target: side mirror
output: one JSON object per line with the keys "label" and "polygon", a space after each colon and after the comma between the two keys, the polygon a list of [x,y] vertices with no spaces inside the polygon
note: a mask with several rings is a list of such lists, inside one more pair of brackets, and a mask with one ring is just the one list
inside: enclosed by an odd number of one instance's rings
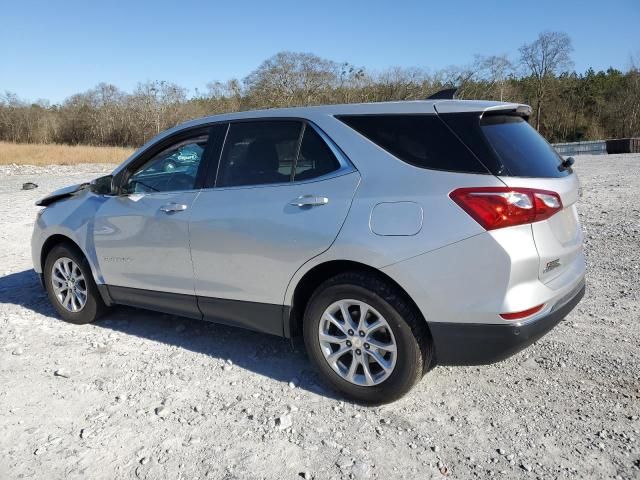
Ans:
{"label": "side mirror", "polygon": [[113,179],[113,175],[108,175],[92,180],[90,183],[90,189],[93,193],[103,195],[110,195],[114,193],[112,187]]}

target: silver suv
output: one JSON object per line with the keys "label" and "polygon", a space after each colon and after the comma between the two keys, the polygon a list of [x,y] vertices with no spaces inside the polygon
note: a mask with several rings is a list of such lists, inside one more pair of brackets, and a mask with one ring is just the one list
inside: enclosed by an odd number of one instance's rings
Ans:
{"label": "silver suv", "polygon": [[[163,133],[146,144],[107,177],[58,191],[42,200],[32,239],[33,263],[59,316],[72,323],[91,323],[113,305],[122,304],[237,326],[286,337],[302,335],[311,360],[330,385],[359,402],[384,403],[404,395],[434,365],[482,365],[506,358],[540,338],[569,313],[584,295],[585,264],[576,205],[580,187],[570,159],[564,160],[527,122],[531,109],[526,105],[475,101],[437,100],[425,101],[325,106],[236,113],[194,120]],[[164,168],[168,159],[185,150],[198,154],[181,168]]]}

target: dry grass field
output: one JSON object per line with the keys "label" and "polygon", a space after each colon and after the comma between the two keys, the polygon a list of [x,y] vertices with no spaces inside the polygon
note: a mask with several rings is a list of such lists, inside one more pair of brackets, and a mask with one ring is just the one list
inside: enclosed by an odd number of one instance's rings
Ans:
{"label": "dry grass field", "polygon": [[130,148],[114,147],[86,146],[82,145],[78,146],[51,144],[20,144],[4,142],[0,142],[0,165],[9,165],[13,164],[24,165],[72,165],[88,163],[108,163],[119,164],[132,154],[134,149]]}

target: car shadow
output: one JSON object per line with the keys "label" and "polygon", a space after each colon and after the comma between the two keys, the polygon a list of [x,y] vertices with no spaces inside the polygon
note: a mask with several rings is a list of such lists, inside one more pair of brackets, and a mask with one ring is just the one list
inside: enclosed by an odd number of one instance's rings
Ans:
{"label": "car shadow", "polygon": [[[95,326],[150,340],[164,343],[205,355],[221,361],[230,361],[236,366],[284,383],[294,381],[298,387],[320,395],[335,399],[341,399],[337,393],[324,385],[310,364],[300,339],[291,340],[228,326],[128,307],[119,306],[112,309],[103,317],[94,323]],[[18,305],[47,317],[54,321],[61,321],[52,307],[36,273],[30,269],[0,277],[0,303]]]}

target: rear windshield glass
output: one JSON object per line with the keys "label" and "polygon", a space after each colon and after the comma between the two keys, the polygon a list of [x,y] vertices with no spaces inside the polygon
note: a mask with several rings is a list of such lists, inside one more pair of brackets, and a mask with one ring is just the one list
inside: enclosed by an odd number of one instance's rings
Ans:
{"label": "rear windshield glass", "polygon": [[567,176],[570,170],[561,171],[559,167],[563,160],[549,143],[532,127],[522,117],[510,115],[490,115],[482,118],[480,126],[485,137],[497,155],[505,173],[512,176],[548,178]]}
{"label": "rear windshield glass", "polygon": [[341,116],[337,118],[364,136],[402,161],[421,168],[458,172],[479,173],[488,174],[488,170],[478,160],[473,154],[451,131],[437,115],[362,115],[358,116]]}

